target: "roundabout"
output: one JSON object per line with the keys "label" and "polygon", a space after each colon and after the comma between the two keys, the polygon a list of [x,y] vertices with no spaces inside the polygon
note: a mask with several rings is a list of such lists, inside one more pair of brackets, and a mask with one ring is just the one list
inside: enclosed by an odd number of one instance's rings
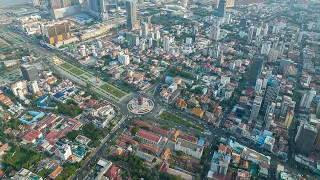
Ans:
{"label": "roundabout", "polygon": [[148,113],[153,110],[154,106],[154,102],[150,99],[142,96],[138,96],[140,97],[134,98],[128,102],[127,107],[128,111],[131,113],[140,115]]}

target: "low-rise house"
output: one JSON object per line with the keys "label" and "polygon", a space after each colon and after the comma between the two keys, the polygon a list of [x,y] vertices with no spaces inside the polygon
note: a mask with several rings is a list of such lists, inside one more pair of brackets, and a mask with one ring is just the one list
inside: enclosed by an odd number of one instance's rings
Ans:
{"label": "low-rise house", "polygon": [[64,167],[58,166],[57,166],[52,173],[49,174],[49,177],[52,179],[54,179],[62,172],[63,168]]}
{"label": "low-rise house", "polygon": [[141,138],[146,141],[153,144],[158,145],[162,138],[161,136],[158,136],[149,132],[143,130],[139,130],[136,134],[137,137]]}
{"label": "low-rise house", "polygon": [[198,117],[202,118],[204,114],[204,111],[200,109],[196,108],[193,108],[191,112],[191,114],[192,114]]}

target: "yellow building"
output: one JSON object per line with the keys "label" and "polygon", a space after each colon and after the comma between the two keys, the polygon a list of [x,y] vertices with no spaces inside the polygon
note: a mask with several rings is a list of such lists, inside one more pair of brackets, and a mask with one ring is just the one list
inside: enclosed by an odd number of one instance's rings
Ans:
{"label": "yellow building", "polygon": [[288,130],[290,128],[292,120],[293,120],[294,115],[294,111],[292,110],[290,110],[289,112],[288,110],[285,121],[285,125],[287,128]]}

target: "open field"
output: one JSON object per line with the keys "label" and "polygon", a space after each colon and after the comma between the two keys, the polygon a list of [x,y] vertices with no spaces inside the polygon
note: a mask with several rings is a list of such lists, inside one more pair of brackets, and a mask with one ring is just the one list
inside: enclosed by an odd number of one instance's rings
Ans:
{"label": "open field", "polygon": [[192,124],[186,121],[181,118],[166,111],[163,111],[159,116],[159,118],[161,118],[165,120],[173,122],[179,124],[189,127],[191,127],[199,130],[203,130],[204,129],[200,127]]}
{"label": "open field", "polygon": [[99,87],[104,90],[118,98],[121,98],[126,95],[126,94],[114,87],[108,84],[105,84]]}
{"label": "open field", "polygon": [[71,69],[68,71],[74,74],[79,76],[83,74],[84,72],[81,70],[77,68],[72,68],[74,69]]}
{"label": "open field", "polygon": [[60,65],[61,67],[67,70],[74,68],[73,67],[73,66],[67,63],[64,63]]}

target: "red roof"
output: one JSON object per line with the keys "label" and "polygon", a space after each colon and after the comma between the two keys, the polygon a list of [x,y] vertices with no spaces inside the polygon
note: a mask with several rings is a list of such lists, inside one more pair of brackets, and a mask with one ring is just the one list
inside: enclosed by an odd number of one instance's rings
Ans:
{"label": "red roof", "polygon": [[139,130],[136,134],[136,136],[152,141],[157,143],[158,142],[161,140],[161,137],[153,134],[149,132],[141,130]]}
{"label": "red roof", "polygon": [[34,141],[34,140],[42,134],[41,132],[33,129],[31,130],[22,137],[22,139],[30,142]]}
{"label": "red roof", "polygon": [[121,141],[128,142],[134,145],[138,145],[138,142],[129,138],[125,136],[122,136],[120,137]]}
{"label": "red roof", "polygon": [[150,125],[146,123],[139,121],[135,121],[137,120],[133,121],[133,124],[137,125],[141,127],[150,127]]}
{"label": "red roof", "polygon": [[79,127],[83,124],[81,122],[75,119],[69,118],[67,119],[68,123],[68,124],[72,124],[72,129],[75,130],[79,129]]}
{"label": "red roof", "polygon": [[152,130],[158,133],[166,135],[169,135],[170,132],[164,129],[157,127],[153,127]]}
{"label": "red roof", "polygon": [[152,151],[155,155],[158,151],[158,148],[156,148],[149,146],[145,144],[143,144],[139,147],[150,151]]}
{"label": "red roof", "polygon": [[112,165],[108,170],[106,173],[107,176],[111,178],[117,178],[119,169],[120,168],[114,165]]}

